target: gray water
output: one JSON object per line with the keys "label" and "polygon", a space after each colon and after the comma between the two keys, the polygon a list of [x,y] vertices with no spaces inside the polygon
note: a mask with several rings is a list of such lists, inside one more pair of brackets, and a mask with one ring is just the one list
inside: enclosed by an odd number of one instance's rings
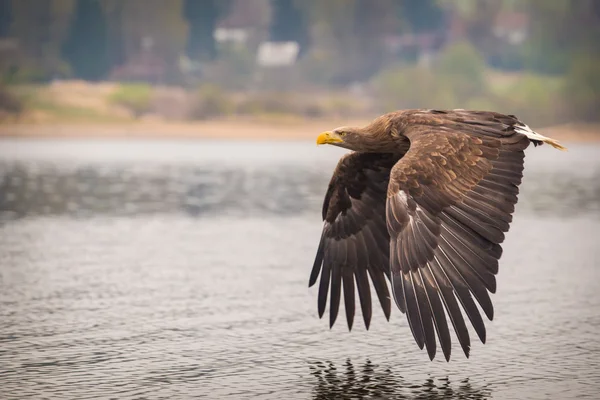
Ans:
{"label": "gray water", "polygon": [[306,287],[321,227],[320,207],[329,176],[342,151],[303,142],[224,142],[214,141],[164,142],[3,140],[0,145],[0,398],[96,399],[189,398],[299,398],[537,399],[598,398],[600,389],[600,146],[573,145],[567,154],[545,147],[528,149],[524,181],[513,224],[506,240],[494,302],[496,319],[488,324],[488,343],[474,342],[470,359],[465,359],[455,340],[450,364],[439,355],[433,363],[416,347],[404,316],[395,309],[389,324],[377,308],[369,332],[358,322],[350,333],[341,319],[330,331],[327,320],[317,318],[315,289]]}

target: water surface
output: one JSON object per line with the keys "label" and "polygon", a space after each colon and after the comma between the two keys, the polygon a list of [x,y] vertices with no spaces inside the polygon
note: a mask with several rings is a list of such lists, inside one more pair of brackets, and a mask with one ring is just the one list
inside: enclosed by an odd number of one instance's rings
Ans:
{"label": "water surface", "polygon": [[495,301],[495,320],[488,324],[488,344],[473,343],[470,360],[464,358],[455,340],[450,364],[439,355],[433,363],[416,347],[404,316],[394,309],[390,323],[377,308],[368,333],[358,317],[351,333],[342,319],[329,331],[328,321],[317,319],[315,290],[306,287],[321,227],[320,207],[328,179],[342,151],[302,142],[120,141],[3,140],[0,147],[0,398],[237,398],[409,398],[432,399],[596,398],[600,388],[600,247],[600,146],[574,146],[565,154],[546,147],[527,149],[525,177],[513,224],[505,242]]}

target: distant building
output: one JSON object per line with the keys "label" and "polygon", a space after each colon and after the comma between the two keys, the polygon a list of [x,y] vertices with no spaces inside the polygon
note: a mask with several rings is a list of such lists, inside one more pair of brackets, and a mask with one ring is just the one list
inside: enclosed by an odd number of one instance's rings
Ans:
{"label": "distant building", "polygon": [[415,58],[418,63],[428,65],[438,51],[442,48],[446,41],[445,32],[426,32],[424,33],[409,33],[398,35],[388,35],[383,38],[384,44],[389,54],[398,58]]}
{"label": "distant building", "polygon": [[528,14],[517,12],[500,12],[496,18],[492,30],[494,36],[511,44],[520,44],[525,41],[529,33],[529,25],[530,23]]}
{"label": "distant building", "polygon": [[149,36],[142,39],[140,51],[132,56],[126,63],[113,69],[109,77],[114,80],[135,81],[141,81],[153,83],[161,83],[166,75],[168,67],[164,59],[154,52],[153,40]]}
{"label": "distant building", "polygon": [[20,48],[18,40],[13,38],[0,38],[0,73],[4,73],[18,64],[20,57]]}
{"label": "distant building", "polygon": [[229,14],[224,18],[219,21],[214,33],[215,40],[219,43],[226,43],[247,46],[255,49],[265,38],[269,22],[269,0],[233,0]]}
{"label": "distant building", "polygon": [[228,28],[223,27],[215,29],[213,36],[216,42],[221,43],[232,43],[241,45],[246,44],[248,39],[249,33],[247,29],[237,28]]}
{"label": "distant building", "polygon": [[258,65],[262,67],[284,67],[293,66],[296,62],[299,52],[299,45],[296,41],[274,42],[267,41],[260,44],[257,53],[256,60]]}

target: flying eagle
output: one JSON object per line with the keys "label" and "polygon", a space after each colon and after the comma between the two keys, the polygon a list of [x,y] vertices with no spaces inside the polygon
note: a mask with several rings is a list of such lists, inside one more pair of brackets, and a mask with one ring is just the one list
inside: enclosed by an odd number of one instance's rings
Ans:
{"label": "flying eagle", "polygon": [[372,312],[369,276],[386,318],[390,317],[391,303],[386,277],[390,282],[396,305],[407,317],[412,334],[420,350],[425,346],[432,361],[436,352],[436,334],[446,361],[451,357],[451,343],[447,315],[465,355],[469,356],[470,338],[461,308],[470,321],[480,340],[485,344],[486,330],[475,299],[489,320],[493,320],[493,308],[488,291],[494,294],[502,243],[509,228],[523,174],[525,150],[532,141],[536,146],[545,143],[561,150],[567,150],[556,141],[536,133],[514,116],[485,111],[412,109],[394,112],[380,116],[364,128],[342,127],[318,135],[317,144],[329,144],[353,150],[340,159],[328,186],[322,210],[324,225],[308,287],[314,286],[320,274],[318,294],[318,313],[322,318],[330,292],[329,321],[331,327],[337,318],[342,288],[348,327],[352,328],[355,310],[355,284],[365,325],[369,329]]}

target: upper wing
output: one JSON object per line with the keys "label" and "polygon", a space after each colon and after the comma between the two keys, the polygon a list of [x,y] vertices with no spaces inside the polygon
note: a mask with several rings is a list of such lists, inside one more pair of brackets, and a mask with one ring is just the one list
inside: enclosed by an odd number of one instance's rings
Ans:
{"label": "upper wing", "polygon": [[470,338],[459,304],[470,320],[481,341],[485,342],[485,326],[472,296],[476,299],[488,318],[493,319],[493,307],[488,293],[496,290],[495,276],[502,250],[499,244],[504,240],[504,232],[508,231],[522,176],[525,149],[531,141],[516,130],[513,122],[496,119],[495,114],[475,115],[470,120],[467,115],[454,114],[452,119],[445,121],[435,118],[414,121],[405,127],[403,134],[411,140],[410,150],[392,169],[388,191],[386,220],[390,236],[390,264],[394,297],[399,308],[406,314],[413,336],[421,349],[425,345],[431,360],[436,354],[436,331],[446,360],[450,357],[451,340],[444,310],[447,314],[465,354],[469,356]]}
{"label": "upper wing", "polygon": [[344,290],[344,300],[348,325],[351,330],[355,312],[354,281],[358,290],[365,326],[369,327],[371,315],[371,296],[367,274],[370,276],[387,319],[390,314],[390,298],[385,276],[389,276],[389,235],[386,227],[385,216],[386,195],[390,171],[400,156],[390,154],[353,152],[345,155],[339,162],[330,181],[323,205],[323,213],[324,225],[316,257],[309,281],[309,287],[315,283],[320,273],[321,277],[318,296],[318,308],[320,318],[324,313],[329,287],[331,287],[330,308],[330,327],[334,324],[338,313],[342,285]]}

